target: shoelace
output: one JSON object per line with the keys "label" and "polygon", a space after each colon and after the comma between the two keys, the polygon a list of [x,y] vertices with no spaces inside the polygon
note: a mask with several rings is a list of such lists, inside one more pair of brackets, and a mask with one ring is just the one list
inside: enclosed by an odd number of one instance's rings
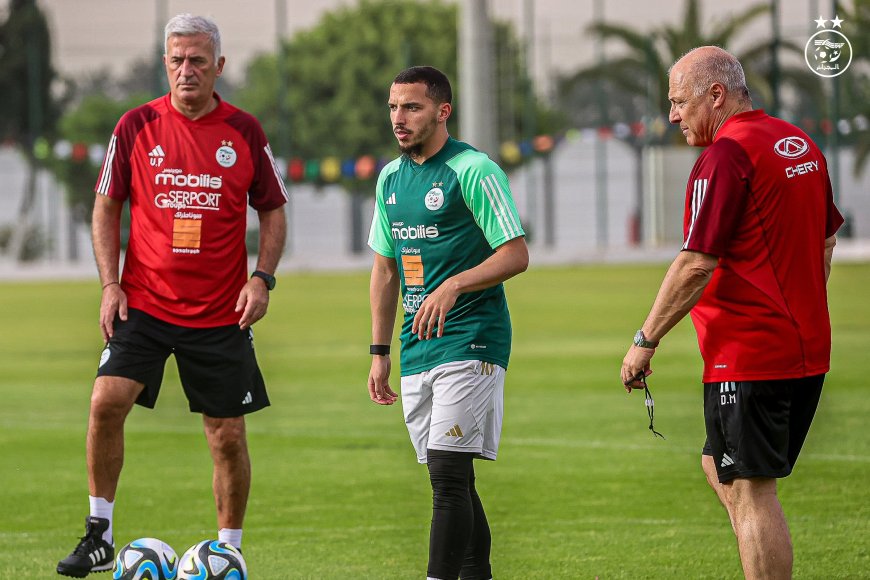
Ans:
{"label": "shoelace", "polygon": [[96,549],[96,542],[94,537],[92,528],[88,526],[85,534],[80,540],[74,551],[75,554],[83,554],[88,555]]}

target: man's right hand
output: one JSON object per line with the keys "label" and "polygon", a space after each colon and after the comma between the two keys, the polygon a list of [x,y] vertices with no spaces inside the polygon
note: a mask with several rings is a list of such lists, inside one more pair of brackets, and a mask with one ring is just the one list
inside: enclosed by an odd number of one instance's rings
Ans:
{"label": "man's right hand", "polygon": [[104,341],[107,343],[114,333],[113,324],[116,313],[122,321],[127,321],[127,296],[118,283],[112,283],[107,285],[103,288],[100,309],[100,326]]}
{"label": "man's right hand", "polygon": [[374,355],[368,380],[368,387],[370,398],[374,403],[381,405],[393,405],[399,396],[389,387],[389,377],[391,369],[391,361],[389,355]]}

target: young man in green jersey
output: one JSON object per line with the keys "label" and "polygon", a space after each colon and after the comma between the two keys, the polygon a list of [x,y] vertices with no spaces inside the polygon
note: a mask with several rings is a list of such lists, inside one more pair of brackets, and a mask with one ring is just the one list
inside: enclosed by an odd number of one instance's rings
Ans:
{"label": "young man in green jersey", "polygon": [[393,405],[399,396],[389,386],[391,363],[389,353],[400,289],[405,313],[401,333],[401,387],[404,416],[419,462],[428,466],[433,493],[433,514],[430,532],[428,578],[442,580],[489,580],[492,576],[489,559],[491,538],[486,516],[476,489],[472,459],[496,459],[502,423],[504,376],[510,353],[512,329],[502,282],[528,268],[528,249],[506,175],[492,160],[469,145],[449,137],[446,124],[452,110],[452,93],[448,77],[433,67],[413,67],[399,73],[391,85],[389,97],[390,121],[402,154],[383,169],[378,178],[375,211],[368,245],[375,251],[370,287],[373,361],[367,383],[371,400],[380,405]]}

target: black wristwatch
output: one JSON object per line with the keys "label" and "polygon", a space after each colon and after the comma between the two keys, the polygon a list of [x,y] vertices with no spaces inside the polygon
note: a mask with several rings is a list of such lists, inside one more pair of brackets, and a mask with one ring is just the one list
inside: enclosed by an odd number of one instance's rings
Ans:
{"label": "black wristwatch", "polygon": [[257,277],[261,279],[265,282],[267,289],[270,291],[274,289],[276,285],[276,279],[274,276],[267,273],[259,270],[255,270],[250,277]]}
{"label": "black wristwatch", "polygon": [[649,341],[646,337],[642,330],[638,330],[633,339],[633,344],[639,347],[646,348],[655,348],[659,345],[659,341]]}

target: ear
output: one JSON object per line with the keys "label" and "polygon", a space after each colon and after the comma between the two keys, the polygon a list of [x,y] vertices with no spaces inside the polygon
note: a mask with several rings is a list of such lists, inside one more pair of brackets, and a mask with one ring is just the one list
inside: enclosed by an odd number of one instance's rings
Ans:
{"label": "ear", "polygon": [[452,105],[449,103],[443,103],[439,105],[438,122],[446,122],[452,112]]}
{"label": "ear", "polygon": [[725,103],[727,94],[727,90],[722,83],[714,82],[709,89],[709,94],[712,99],[712,105],[714,109],[722,107]]}
{"label": "ear", "polygon": [[217,62],[217,70],[216,74],[218,77],[221,76],[222,72],[225,62],[225,58],[224,56],[220,56]]}

